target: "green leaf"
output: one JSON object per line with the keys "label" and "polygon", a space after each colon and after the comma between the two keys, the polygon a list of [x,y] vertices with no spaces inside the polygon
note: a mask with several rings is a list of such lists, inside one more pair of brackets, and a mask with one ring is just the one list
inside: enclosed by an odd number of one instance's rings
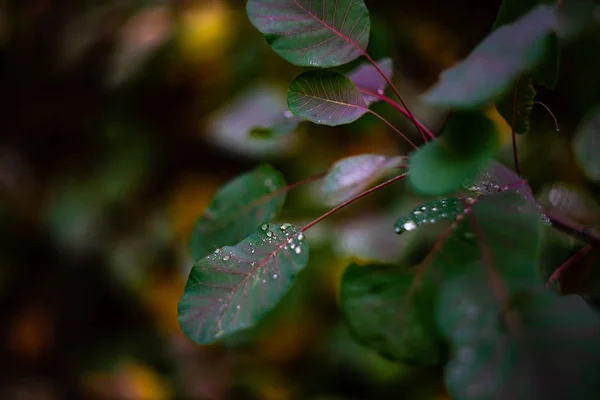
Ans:
{"label": "green leaf", "polygon": [[350,79],[336,72],[324,70],[312,70],[299,75],[290,85],[287,100],[290,111],[294,114],[305,118],[316,123],[332,126],[347,124],[353,122],[369,111],[362,94]]}
{"label": "green leaf", "polygon": [[442,196],[450,193],[475,179],[490,162],[499,144],[498,136],[493,122],[479,112],[462,111],[454,114],[448,122],[439,140],[431,142],[412,154],[410,161],[409,181],[414,190],[424,195]]}
{"label": "green leaf", "polygon": [[389,171],[399,167],[404,160],[400,157],[388,157],[384,155],[372,154],[362,154],[341,159],[334,163],[325,177],[321,186],[321,191],[325,198],[325,202],[329,205],[338,204],[358,194],[383,176]]}
{"label": "green leaf", "polygon": [[343,274],[340,295],[341,309],[352,333],[364,345],[377,351],[385,357],[398,361],[412,364],[429,365],[438,364],[442,358],[442,349],[433,325],[434,305],[436,298],[435,285],[422,285],[412,293],[410,299],[407,295],[415,276],[414,271],[402,270],[386,265],[374,265],[362,266],[352,263]]}
{"label": "green leaf", "polygon": [[[548,48],[539,64],[532,74],[536,83],[543,85],[550,89],[554,89],[558,78],[559,49],[557,37],[552,34],[548,42]],[[495,30],[502,26],[512,23],[525,15],[537,5],[547,5],[552,6],[555,0],[503,0],[492,29]]]}
{"label": "green leaf", "polygon": [[507,123],[514,128],[515,133],[522,134],[529,132],[529,120],[532,110],[536,93],[533,87],[531,78],[526,77],[520,77],[516,85],[513,85],[514,89],[508,92],[497,100],[496,105],[497,110]]}
{"label": "green leaf", "polygon": [[249,0],[246,7],[247,13],[252,24],[265,35],[268,42],[275,52],[291,63],[300,66],[330,67],[345,64],[364,54],[369,43],[370,23],[368,11],[362,0],[338,0],[334,1],[322,0]]}
{"label": "green leaf", "polygon": [[227,245],[234,245],[252,233],[261,224],[275,217],[283,205],[286,195],[284,188],[286,184],[282,174],[267,164],[263,164],[255,169],[239,176],[228,182],[218,190],[204,214],[199,218],[194,227],[190,239],[190,252],[194,260],[202,259],[217,248]]}
{"label": "green leaf", "polygon": [[477,108],[495,99],[502,93],[507,91],[520,74],[529,72],[535,69],[544,58],[551,41],[551,34],[555,24],[555,15],[553,9],[545,6],[538,6],[524,16],[513,23],[502,27],[493,32],[476,47],[465,60],[453,67],[441,73],[439,82],[424,95],[424,100],[432,105],[445,106],[461,109],[468,109]]}
{"label": "green leaf", "polygon": [[586,115],[583,120],[579,125],[576,131],[572,144],[575,157],[577,162],[588,178],[597,183],[600,183],[600,107],[597,107]]}
{"label": "green leaf", "polygon": [[408,215],[397,220],[393,228],[397,234],[401,234],[405,232],[414,230],[423,225],[436,223],[444,220],[453,221],[465,211],[465,204],[471,204],[476,200],[472,197],[468,197],[464,199],[465,203],[459,198],[444,198],[426,203],[416,208]]}
{"label": "green leaf", "polygon": [[459,400],[508,399],[594,399],[598,396],[600,365],[600,347],[597,342],[600,335],[600,324],[598,318],[581,297],[574,296],[558,297],[546,291],[513,290],[507,304],[501,304],[494,295],[484,271],[480,269],[445,283],[442,287],[437,310],[437,318],[440,330],[452,341],[451,359],[445,368],[445,381],[452,398]]}
{"label": "green leaf", "polygon": [[[272,115],[268,115],[266,119],[250,129],[250,136],[254,138],[269,139],[285,135],[293,131],[298,125],[307,119],[292,114],[289,110]],[[366,90],[372,92],[382,92],[387,86],[387,82],[371,64],[362,64],[350,72],[346,75],[360,91],[367,106],[380,101],[381,99],[363,91]],[[391,78],[393,71],[393,64],[391,59],[387,58],[383,58],[376,63],[386,77]]]}
{"label": "green leaf", "polygon": [[493,268],[503,277],[528,282],[533,285],[539,285],[541,281],[537,269],[541,236],[542,219],[536,204],[533,204],[514,192],[501,192],[481,196],[471,205],[468,213],[458,222],[441,249],[432,260],[433,268],[444,278],[466,273],[471,270],[488,267]]}
{"label": "green leaf", "polygon": [[178,305],[179,324],[186,336],[195,342],[201,344],[209,344],[223,337],[253,326],[269,311],[275,306],[280,299],[290,288],[297,273],[306,266],[308,259],[308,248],[299,229],[289,224],[273,225],[265,223],[254,233],[234,246],[220,248],[194,265],[191,271],[183,294]]}

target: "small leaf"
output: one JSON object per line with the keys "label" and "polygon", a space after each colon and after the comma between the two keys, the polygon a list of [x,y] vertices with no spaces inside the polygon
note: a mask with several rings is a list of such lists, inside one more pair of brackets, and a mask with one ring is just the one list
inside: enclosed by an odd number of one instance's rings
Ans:
{"label": "small leaf", "polygon": [[402,164],[403,160],[401,157],[388,157],[383,155],[371,154],[362,154],[364,155],[352,156],[339,160],[332,166],[322,182],[321,191],[325,198],[325,202],[329,205],[338,204],[360,193],[361,192],[389,171],[398,167]]}
{"label": "small leaf", "polygon": [[308,263],[308,248],[299,229],[289,224],[275,225],[265,223],[254,233],[234,246],[220,248],[194,265],[191,271],[183,294],[178,304],[179,324],[187,337],[199,344],[209,344],[223,337],[252,326],[274,307],[291,286],[295,276]]}
{"label": "small leaf", "polygon": [[362,0],[338,0],[333,2],[325,0],[248,0],[246,9],[251,23],[264,34],[268,42],[275,52],[291,63],[300,66],[332,67],[347,63],[364,54],[369,41],[370,23],[368,11]]}
{"label": "small leaf", "polygon": [[409,181],[415,191],[426,195],[441,196],[451,193],[466,183],[473,181],[489,163],[495,153],[499,141],[494,124],[485,116],[478,112],[464,112],[454,114],[448,122],[439,140],[426,144],[421,150],[414,153],[410,159]]}
{"label": "small leaf", "polygon": [[[293,131],[298,125],[307,119],[292,114],[288,109],[284,111],[270,116],[265,120],[253,127],[250,131],[250,136],[256,138],[267,139],[285,135]],[[372,64],[362,64],[350,72],[346,75],[357,87],[360,90],[367,90],[375,92],[382,93],[387,86],[386,82]],[[387,77],[391,78],[393,71],[392,59],[384,58],[377,62],[378,66]],[[367,93],[362,92],[363,99],[367,106],[379,101],[380,99]]]}
{"label": "small leaf", "polygon": [[[354,70],[347,74],[347,76],[360,91],[365,89],[382,95],[387,86],[387,82],[375,68],[370,64],[362,64]],[[377,62],[378,66],[390,81],[393,73],[393,64],[391,58],[384,58]],[[363,92],[363,97],[367,106],[379,101],[377,97],[364,93]]]}
{"label": "small leaf", "polygon": [[408,299],[407,295],[415,276],[414,271],[400,270],[392,266],[384,265],[374,265],[362,266],[352,263],[343,274],[340,296],[341,308],[352,333],[363,344],[377,351],[388,358],[405,363],[424,365],[435,365],[442,360],[441,347],[433,323],[433,307],[436,297],[435,286],[421,286]]}
{"label": "small leaf", "polygon": [[[407,231],[412,231],[425,224],[432,224],[443,220],[454,221],[458,216],[464,212],[465,206],[460,198],[443,198],[438,200],[432,201],[416,208],[408,215],[397,220],[393,228],[397,234],[401,234]],[[476,199],[472,197],[467,197],[464,201],[468,204],[472,204]]]}
{"label": "small leaf", "polygon": [[531,79],[527,77],[522,77],[518,80],[518,84],[513,86],[515,88],[508,92],[497,100],[496,105],[497,110],[509,125],[513,126],[515,133],[522,134],[529,132],[529,119],[533,106],[536,93],[533,87]]}
{"label": "small leaf", "polygon": [[537,291],[516,290],[512,293],[508,304],[502,305],[494,295],[483,270],[479,269],[443,284],[437,310],[438,324],[443,333],[452,341],[451,359],[445,368],[445,381],[452,398],[461,400],[502,399],[595,399],[599,388],[598,375],[600,371],[600,348],[597,343],[600,332],[600,323],[598,318],[581,297],[573,296],[558,297],[541,289]]}
{"label": "small leaf", "polygon": [[465,109],[477,108],[486,103],[493,100],[508,89],[521,73],[532,71],[543,59],[547,50],[556,19],[553,9],[545,6],[538,6],[512,24],[504,26],[496,30],[480,43],[463,62],[441,73],[439,82],[424,95],[424,100],[430,104]]}
{"label": "small leaf", "polygon": [[194,260],[200,260],[216,249],[225,245],[234,245],[252,233],[261,224],[274,218],[284,203],[286,197],[284,177],[279,172],[267,164],[263,164],[255,169],[239,176],[228,182],[220,188],[213,198],[208,208],[195,224],[190,239],[190,251]]}
{"label": "small leaf", "polygon": [[577,162],[588,178],[597,183],[600,183],[600,108],[596,108],[587,114],[579,125],[577,129],[572,143],[573,147],[573,151]]}
{"label": "small leaf", "polygon": [[295,114],[316,123],[334,126],[353,122],[369,111],[360,91],[355,86],[350,79],[338,73],[324,70],[313,70],[301,74],[292,82],[288,91],[288,96],[287,100],[290,111]]}

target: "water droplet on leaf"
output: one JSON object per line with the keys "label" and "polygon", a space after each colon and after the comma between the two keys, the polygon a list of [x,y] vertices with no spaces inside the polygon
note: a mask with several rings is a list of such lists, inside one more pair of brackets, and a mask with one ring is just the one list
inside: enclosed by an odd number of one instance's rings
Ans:
{"label": "water droplet on leaf", "polygon": [[301,252],[301,247],[299,246],[298,245],[295,249],[296,254],[300,254]]}
{"label": "water droplet on leaf", "polygon": [[269,227],[267,223],[263,223],[261,226],[261,229],[264,231],[266,231]]}
{"label": "water droplet on leaf", "polygon": [[417,226],[415,222],[411,220],[408,221],[403,224],[403,226],[404,230],[409,231],[414,230]]}
{"label": "water droplet on leaf", "polygon": [[223,261],[228,261],[230,258],[230,256],[228,255],[226,255],[222,257]]}
{"label": "water droplet on leaf", "polygon": [[273,276],[273,279],[277,279],[278,278],[278,274],[273,274],[272,278]]}

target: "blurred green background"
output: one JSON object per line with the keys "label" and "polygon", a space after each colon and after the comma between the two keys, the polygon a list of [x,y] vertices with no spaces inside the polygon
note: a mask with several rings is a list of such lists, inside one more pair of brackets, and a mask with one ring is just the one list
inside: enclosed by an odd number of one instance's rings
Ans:
{"label": "blurred green background", "polygon": [[[287,85],[301,70],[278,57],[246,19],[244,0],[14,0],[2,0],[0,6],[0,399],[9,399],[339,399],[443,399],[442,370],[417,368],[393,363],[353,342],[341,320],[336,300],[340,275],[351,258],[415,263],[425,255],[435,236],[435,228],[399,237],[393,233],[393,220],[420,202],[400,183],[356,204],[310,231],[311,261],[292,292],[265,323],[246,337],[211,346],[197,346],[187,340],[178,328],[176,306],[192,264],[185,247],[189,231],[220,184],[266,160],[284,172],[289,183],[326,169],[339,158],[360,153],[406,154],[409,149],[371,115],[352,125],[330,128],[304,123],[291,135],[270,139],[249,138],[248,129],[281,105]],[[390,55],[395,63],[394,81],[416,115],[436,133],[443,125],[448,112],[425,107],[417,96],[435,82],[440,71],[464,57],[491,29],[500,1],[366,0],[373,23],[369,52],[375,60]],[[562,51],[560,82],[553,93],[540,87],[537,97],[556,114],[560,131],[544,107],[534,106],[531,134],[518,138],[523,172],[542,202],[589,226],[600,225],[599,187],[590,186],[573,159],[570,143],[574,129],[587,111],[600,102],[600,31],[596,26]],[[290,192],[282,220],[306,222],[327,210],[318,197],[317,185]],[[412,126],[381,103],[375,108],[418,142]],[[492,107],[490,111],[508,144],[511,132]],[[511,167],[510,147],[500,153],[500,160]]]}

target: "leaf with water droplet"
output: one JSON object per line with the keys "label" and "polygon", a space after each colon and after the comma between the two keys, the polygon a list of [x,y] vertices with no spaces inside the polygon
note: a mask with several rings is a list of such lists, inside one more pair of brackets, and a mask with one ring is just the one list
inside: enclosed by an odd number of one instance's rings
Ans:
{"label": "leaf with water droplet", "polygon": [[[182,330],[188,338],[199,344],[207,344],[246,328],[252,326],[268,313],[289,290],[297,273],[305,267],[308,261],[308,246],[300,237],[301,233],[297,227],[291,225],[284,231],[280,230],[278,225],[269,225],[266,230],[259,228],[251,235],[234,246],[223,247],[219,255],[213,253],[196,263],[191,270],[185,289],[178,306],[179,322]],[[285,250],[288,244],[295,244],[296,251]]]}
{"label": "leaf with water droplet", "polygon": [[313,2],[308,0],[249,0],[245,9],[252,24],[265,35],[267,41],[275,52],[291,63],[300,66],[334,67],[347,63],[364,54],[369,43],[370,27],[369,13],[362,0],[345,0]]}
{"label": "leaf with water droplet", "polygon": [[204,257],[215,249],[227,245],[234,245],[252,233],[261,224],[275,217],[285,201],[286,193],[283,189],[286,185],[282,174],[267,164],[263,164],[255,169],[239,176],[223,185],[215,195],[207,209],[195,224],[190,239],[190,252],[195,261]]}
{"label": "leaf with water droplet", "polygon": [[[346,75],[354,84],[357,88],[363,92],[363,97],[367,106],[379,101],[379,98],[364,92],[366,91],[375,92],[383,96],[384,91],[387,86],[387,82],[381,75],[374,66],[369,63],[366,63],[361,65]],[[393,71],[393,64],[391,58],[383,58],[376,63],[387,78],[391,80]]]}
{"label": "leaf with water droplet", "polygon": [[363,95],[350,79],[339,73],[326,70],[312,70],[304,73],[295,78],[289,86],[287,101],[290,111],[296,115],[303,117],[315,123],[333,126],[352,123],[369,111]]}
{"label": "leaf with water droplet", "polygon": [[321,187],[321,192],[324,196],[325,204],[332,205],[340,203],[348,199],[361,192],[376,181],[381,178],[388,172],[399,167],[404,160],[400,157],[389,157],[384,155],[372,154],[362,154],[341,159],[334,163],[323,180]]}
{"label": "leaf with water droplet", "polygon": [[499,138],[494,123],[480,112],[471,112],[463,111],[454,113],[445,127],[439,140],[433,141],[427,144],[419,151],[413,152],[410,158],[409,182],[414,189],[421,194],[437,196],[447,195],[462,187],[466,183],[474,180],[486,169],[499,146]]}
{"label": "leaf with water droplet", "polygon": [[343,275],[340,292],[340,307],[351,331],[358,341],[391,359],[405,363],[424,365],[435,365],[443,359],[442,345],[434,325],[434,307],[437,288],[429,282],[423,282],[412,290],[411,297],[407,297],[415,276],[415,271],[403,269],[388,265],[373,265],[361,266],[357,264],[351,264]]}
{"label": "leaf with water droplet", "polygon": [[[444,220],[452,221],[465,210],[465,204],[458,198],[443,198],[425,204],[416,208],[408,215],[397,220],[394,226],[395,232],[399,234],[416,229],[422,225],[435,223]],[[465,201],[468,204],[473,202],[474,198],[466,198]]]}

